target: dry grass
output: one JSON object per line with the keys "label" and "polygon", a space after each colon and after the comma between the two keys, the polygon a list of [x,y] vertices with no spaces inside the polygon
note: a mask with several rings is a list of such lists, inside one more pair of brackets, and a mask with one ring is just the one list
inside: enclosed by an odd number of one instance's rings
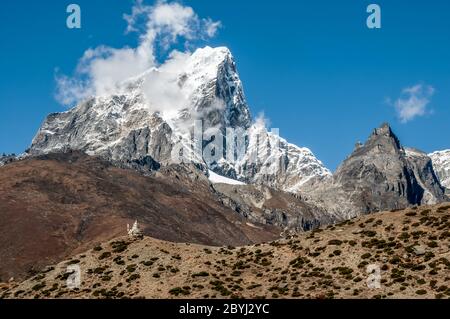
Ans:
{"label": "dry grass", "polygon": [[[450,298],[450,204],[431,207],[422,207],[401,211],[380,213],[271,243],[237,248],[231,247],[210,247],[188,244],[178,244],[160,241],[150,238],[132,241],[127,238],[121,238],[101,245],[102,249],[96,248],[62,263],[21,283],[13,283],[0,287],[0,296],[4,298]],[[65,271],[68,264],[78,264],[82,270],[81,287],[77,290],[70,290],[65,287],[66,277]],[[370,264],[378,265],[381,270],[381,289],[368,289],[366,267]]]}

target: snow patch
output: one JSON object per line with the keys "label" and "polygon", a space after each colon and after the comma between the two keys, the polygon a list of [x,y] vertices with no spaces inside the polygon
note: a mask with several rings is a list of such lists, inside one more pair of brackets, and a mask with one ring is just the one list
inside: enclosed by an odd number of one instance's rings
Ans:
{"label": "snow patch", "polygon": [[209,180],[214,184],[220,184],[239,185],[246,185],[245,183],[219,175],[209,170]]}

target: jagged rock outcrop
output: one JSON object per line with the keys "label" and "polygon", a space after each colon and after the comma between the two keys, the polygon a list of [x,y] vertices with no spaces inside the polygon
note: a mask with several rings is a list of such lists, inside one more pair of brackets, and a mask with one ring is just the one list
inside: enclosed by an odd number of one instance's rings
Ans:
{"label": "jagged rock outcrop", "polygon": [[338,212],[347,218],[355,215],[402,208],[414,205],[434,204],[446,200],[444,190],[434,172],[431,160],[426,154],[420,151],[402,147],[401,143],[388,124],[384,124],[379,128],[375,130],[364,145],[357,145],[353,153],[342,163],[333,176],[317,189],[310,190],[306,193],[327,209],[334,212]]}
{"label": "jagged rock outcrop", "polygon": [[316,206],[312,203],[307,202],[300,195],[279,191],[263,185],[240,185],[216,184],[212,188],[218,193],[222,203],[226,206],[230,207],[251,222],[276,226],[281,227],[284,231],[283,235],[288,235],[292,233],[312,230],[324,225],[332,224],[340,220],[340,216],[327,212],[326,210]]}

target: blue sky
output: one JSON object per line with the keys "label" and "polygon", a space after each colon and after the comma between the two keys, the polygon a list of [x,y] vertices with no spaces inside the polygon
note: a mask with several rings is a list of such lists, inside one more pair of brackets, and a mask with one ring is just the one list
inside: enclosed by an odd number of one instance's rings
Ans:
{"label": "blue sky", "polygon": [[[450,148],[449,128],[450,114],[450,2],[438,0],[422,1],[393,0],[385,1],[301,1],[281,0],[277,1],[235,0],[220,1],[186,0],[181,3],[192,7],[199,16],[221,21],[222,27],[215,38],[197,44],[229,47],[235,56],[248,101],[254,116],[263,111],[271,123],[271,127],[280,128],[280,134],[293,143],[310,148],[325,165],[334,170],[351,151],[358,140],[364,141],[373,128],[386,121],[390,122],[404,144],[418,148],[428,152]],[[83,0],[61,1],[44,0],[23,2],[6,0],[0,4],[0,38],[2,42],[0,53],[0,153],[19,153],[28,147],[35,133],[47,114],[66,110],[55,99],[55,69],[70,76],[86,49],[104,45],[120,48],[126,45],[135,45],[137,41],[135,34],[125,34],[126,24],[121,15],[130,12],[133,2],[126,0]],[[425,91],[431,86],[434,92],[425,97],[428,101],[425,114],[403,124],[392,104],[401,96],[402,90],[421,84]],[[71,30],[66,27],[66,6],[71,3],[78,3],[82,10],[82,30]],[[382,10],[382,29],[369,31],[365,23],[367,17],[366,8],[369,3],[378,3]],[[409,96],[403,94],[404,103]]]}

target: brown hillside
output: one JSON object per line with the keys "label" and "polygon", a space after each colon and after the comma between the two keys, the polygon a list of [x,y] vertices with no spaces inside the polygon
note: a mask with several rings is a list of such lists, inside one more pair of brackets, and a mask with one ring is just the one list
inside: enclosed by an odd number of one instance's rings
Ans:
{"label": "brown hillside", "polygon": [[[215,248],[189,244],[175,244],[148,238],[134,240],[124,237],[103,244],[47,270],[22,283],[13,283],[0,289],[0,297],[7,298],[211,298],[450,298],[450,204],[382,213],[352,220],[344,223],[268,244],[254,245],[240,248],[228,247]],[[71,291],[66,287],[67,265],[79,265],[81,272],[81,287]],[[367,287],[367,265],[374,265],[380,268],[380,288]]]}
{"label": "brown hillside", "polygon": [[281,231],[274,227],[251,225],[233,211],[221,205],[211,190],[208,181],[203,175],[179,166],[167,169],[153,177],[144,176],[132,170],[117,168],[97,158],[77,153],[67,153],[23,160],[0,167],[0,279],[6,281],[13,277],[22,277],[28,272],[39,270],[42,266],[57,262],[75,253],[88,249],[96,244],[126,234],[126,224],[138,220],[145,235],[164,240],[176,242],[190,242],[208,245],[242,245],[273,240],[277,238]]}

